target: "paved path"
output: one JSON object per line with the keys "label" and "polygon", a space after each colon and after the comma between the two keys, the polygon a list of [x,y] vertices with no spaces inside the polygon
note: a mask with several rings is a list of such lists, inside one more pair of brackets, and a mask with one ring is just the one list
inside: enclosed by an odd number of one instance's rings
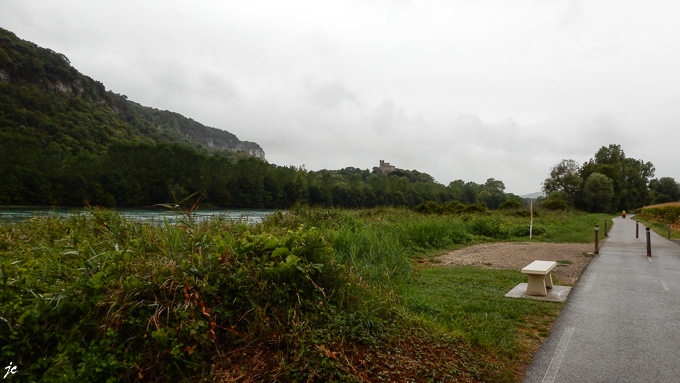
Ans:
{"label": "paved path", "polygon": [[652,257],[647,257],[645,227],[639,224],[639,239],[635,238],[635,223],[630,217],[625,219],[617,218],[606,242],[578,280],[548,338],[537,353],[525,379],[525,383],[606,382],[680,382],[680,246],[651,232]]}

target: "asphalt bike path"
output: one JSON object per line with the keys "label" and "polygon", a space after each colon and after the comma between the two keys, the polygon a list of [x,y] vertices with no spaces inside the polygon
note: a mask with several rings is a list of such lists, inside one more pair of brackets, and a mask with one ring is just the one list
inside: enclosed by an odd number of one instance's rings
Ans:
{"label": "asphalt bike path", "polygon": [[644,224],[639,224],[639,238],[636,238],[636,222],[630,218],[615,218],[613,227],[597,256],[593,259],[574,286],[548,338],[537,352],[524,381],[526,383],[617,382],[680,382],[680,245],[651,232],[651,257],[647,257],[646,233]]}

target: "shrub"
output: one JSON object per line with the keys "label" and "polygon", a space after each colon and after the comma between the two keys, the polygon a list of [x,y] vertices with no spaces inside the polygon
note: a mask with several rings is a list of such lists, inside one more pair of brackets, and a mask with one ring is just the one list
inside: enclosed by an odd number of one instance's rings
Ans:
{"label": "shrub", "polygon": [[485,203],[466,205],[456,200],[452,200],[442,205],[439,205],[432,201],[428,201],[413,208],[413,211],[424,214],[448,214],[471,213],[484,213],[488,212]]}
{"label": "shrub", "polygon": [[[528,210],[523,210],[518,210],[511,213],[513,215],[519,217],[527,218],[531,217],[531,212]],[[533,217],[535,218],[540,216],[540,213],[537,211],[533,211]]]}
{"label": "shrub", "polygon": [[450,201],[449,201],[442,206],[441,211],[445,213],[454,214],[461,212],[466,206],[466,205],[458,201],[454,200]]}
{"label": "shrub", "polygon": [[558,199],[551,199],[544,201],[542,204],[543,207],[549,210],[567,210],[569,207],[569,203],[566,201]]}
{"label": "shrub", "polygon": [[430,214],[437,213],[441,212],[441,209],[439,205],[435,202],[431,201],[427,201],[427,202],[421,204],[414,207],[413,210],[416,212],[424,214]]}
{"label": "shrub", "polygon": [[468,224],[468,230],[474,234],[491,238],[498,239],[507,239],[509,236],[508,231],[502,229],[502,224],[501,220],[497,217],[481,217],[474,220]]}
{"label": "shrub", "polygon": [[507,200],[501,204],[500,204],[498,209],[503,210],[515,209],[519,209],[524,207],[524,205],[518,201],[513,199],[508,199],[510,200]]}
{"label": "shrub", "polygon": [[485,203],[480,203],[478,204],[474,204],[465,206],[462,210],[462,212],[467,213],[484,213],[488,212],[488,208],[487,210]]}
{"label": "shrub", "polygon": [[[37,219],[10,226],[0,226],[0,319],[0,364],[7,365],[11,361],[22,366],[15,378],[24,381],[169,381],[180,381],[189,377],[207,374],[213,359],[217,356],[251,344],[253,339],[275,340],[274,347],[291,355],[313,352],[315,347],[305,339],[341,316],[344,325],[332,334],[341,337],[370,336],[379,326],[364,326],[363,322],[377,323],[393,315],[383,312],[390,306],[378,302],[377,310],[362,308],[363,301],[375,306],[376,301],[357,276],[334,259],[329,241],[317,229],[300,226],[280,234],[258,233],[256,228],[217,219],[198,224],[189,217],[176,224],[157,225],[131,222],[107,211],[94,211],[64,220],[57,218]],[[305,372],[306,361],[301,358],[300,364],[288,363],[285,368]],[[320,377],[331,373],[332,367],[314,366]]]}

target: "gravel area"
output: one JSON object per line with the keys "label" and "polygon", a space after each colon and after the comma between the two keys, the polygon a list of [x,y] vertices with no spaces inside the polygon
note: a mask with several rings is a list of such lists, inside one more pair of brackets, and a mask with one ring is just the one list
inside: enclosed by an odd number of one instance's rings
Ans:
{"label": "gravel area", "polygon": [[553,269],[553,276],[560,285],[573,285],[587,265],[592,260],[594,255],[586,256],[587,253],[592,253],[594,249],[592,244],[574,244],[533,242],[529,243],[511,242],[499,242],[475,245],[449,252],[436,258],[434,265],[442,266],[453,265],[472,265],[480,267],[498,269],[513,269],[520,270],[535,260],[558,261],[558,266]]}

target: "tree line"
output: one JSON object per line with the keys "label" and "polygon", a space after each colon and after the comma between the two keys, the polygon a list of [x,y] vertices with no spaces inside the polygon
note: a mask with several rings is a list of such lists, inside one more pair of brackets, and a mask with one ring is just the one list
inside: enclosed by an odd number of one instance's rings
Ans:
{"label": "tree line", "polygon": [[565,159],[551,168],[550,175],[544,182],[543,190],[547,195],[548,204],[568,206],[592,212],[606,212],[635,209],[646,205],[676,201],[680,200],[680,186],[672,177],[653,178],[655,174],[655,169],[652,163],[627,157],[620,145],[613,144],[606,147],[601,147],[592,159],[580,165],[575,160]]}
{"label": "tree line", "polygon": [[376,167],[371,170],[348,167],[340,170],[308,171],[300,167],[274,165],[254,157],[233,158],[170,142],[119,141],[112,144],[97,155],[85,150],[74,154],[54,143],[45,147],[39,138],[4,132],[0,134],[0,174],[4,175],[0,187],[0,205],[123,206],[145,206],[176,201],[197,192],[202,196],[202,203],[222,207],[247,208],[287,208],[297,203],[313,205],[355,208],[382,206],[415,206],[427,201],[442,203],[454,200],[467,204],[484,203],[492,209],[509,199],[523,200],[517,196],[505,193],[503,182],[491,178],[482,184],[457,180],[446,186],[436,182],[430,175],[413,170],[396,170],[385,175]]}

